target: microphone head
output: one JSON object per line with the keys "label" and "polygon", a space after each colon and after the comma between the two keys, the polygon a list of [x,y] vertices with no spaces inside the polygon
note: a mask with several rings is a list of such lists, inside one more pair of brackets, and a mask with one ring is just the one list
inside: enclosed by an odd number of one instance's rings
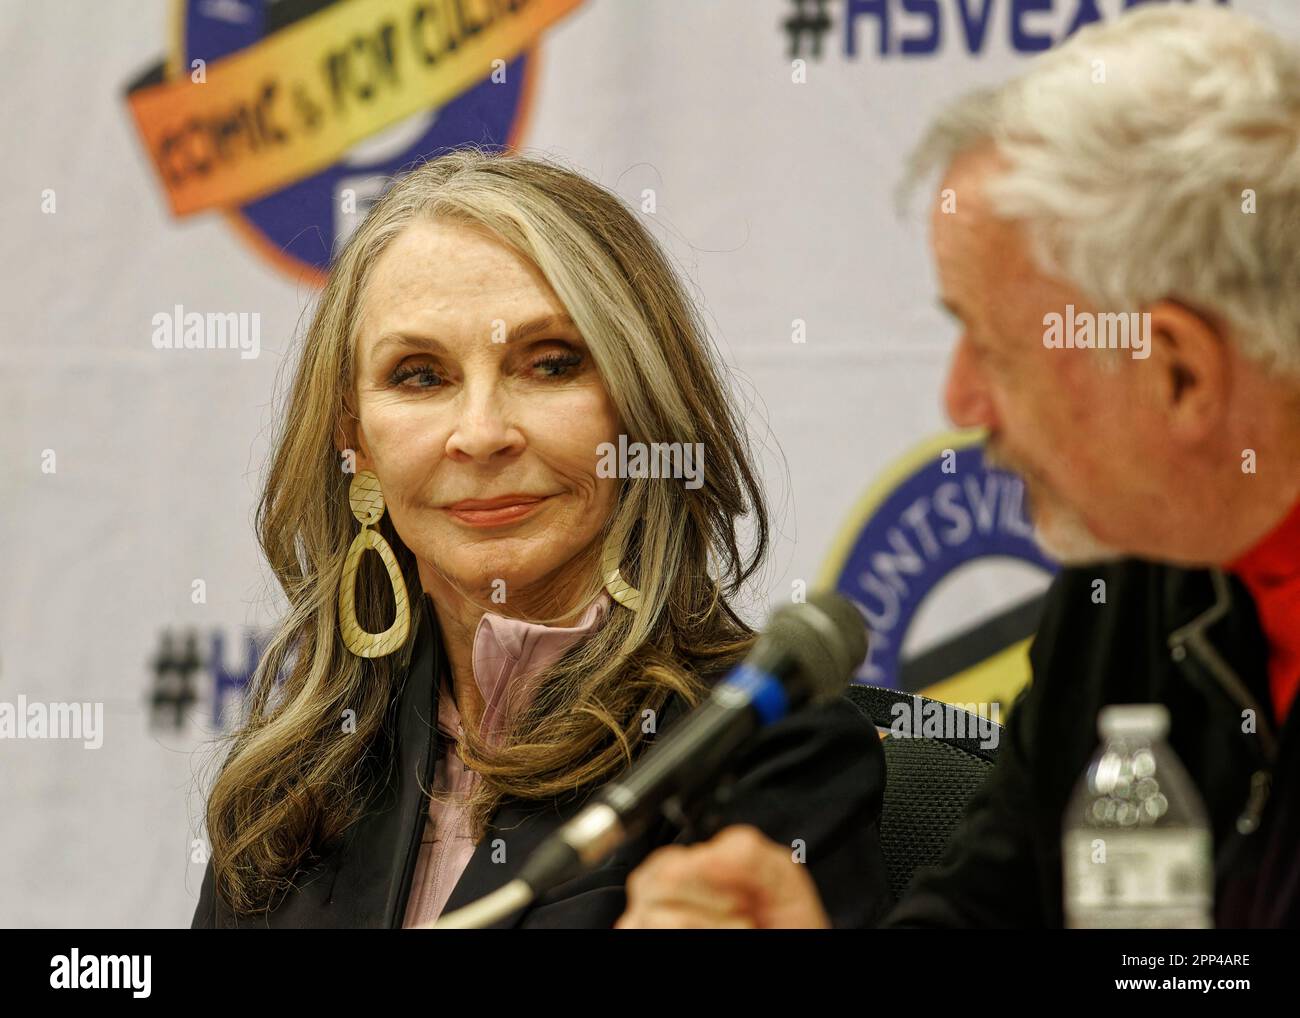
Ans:
{"label": "microphone head", "polygon": [[783,648],[795,663],[803,687],[813,701],[833,698],[842,695],[867,652],[868,636],[864,618],[852,601],[835,592],[820,592],[810,595],[805,603],[784,606],[773,613],[762,637]]}

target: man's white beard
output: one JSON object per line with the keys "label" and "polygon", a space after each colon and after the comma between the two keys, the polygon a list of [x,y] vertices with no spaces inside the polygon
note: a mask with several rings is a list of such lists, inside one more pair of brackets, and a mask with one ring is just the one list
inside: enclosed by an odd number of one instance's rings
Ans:
{"label": "man's white beard", "polygon": [[[985,445],[984,459],[987,466],[1012,472],[1021,478],[1026,486],[1035,541],[1045,553],[1063,565],[1079,565],[1117,560],[1124,557],[1123,553],[1095,538],[1080,515],[1057,498],[1050,498],[1050,510],[1045,511],[1048,499],[1043,497],[1045,486],[1029,471],[1020,466],[991,445]],[[1038,501],[1033,497],[1036,490],[1039,494]]]}
{"label": "man's white beard", "polygon": [[1064,565],[1079,565],[1117,560],[1124,557],[1123,553],[1096,539],[1078,515],[1056,503],[1054,511],[1045,525],[1040,525],[1034,520],[1035,541],[1048,555]]}

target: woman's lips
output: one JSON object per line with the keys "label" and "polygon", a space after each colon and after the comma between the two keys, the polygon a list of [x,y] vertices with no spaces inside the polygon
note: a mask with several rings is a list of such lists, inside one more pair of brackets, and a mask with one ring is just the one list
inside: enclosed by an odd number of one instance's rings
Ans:
{"label": "woman's lips", "polygon": [[474,527],[492,527],[517,522],[532,514],[549,496],[542,497],[526,496],[507,496],[502,498],[487,500],[467,500],[447,507],[447,512],[456,520],[466,525]]}

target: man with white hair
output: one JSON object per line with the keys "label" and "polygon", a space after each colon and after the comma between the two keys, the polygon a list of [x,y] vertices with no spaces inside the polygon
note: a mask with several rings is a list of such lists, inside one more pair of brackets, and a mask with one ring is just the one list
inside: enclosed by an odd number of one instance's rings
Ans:
{"label": "man with white hair", "polygon": [[[1066,565],[1054,583],[1031,653],[1033,680],[1011,712],[996,765],[971,803],[938,868],[923,870],[889,919],[889,925],[1042,927],[1063,925],[1061,826],[1071,791],[1097,746],[1097,712],[1109,703],[1158,702],[1171,714],[1170,740],[1206,805],[1214,846],[1217,926],[1300,926],[1300,455],[1300,50],[1238,13],[1171,6],[1142,9],[1107,25],[1089,26],[1007,86],[964,99],[939,118],[917,151],[910,176],[943,171],[930,225],[942,301],[961,328],[944,397],[956,425],[987,428],[989,456],[1025,477],[1039,540]],[[728,828],[704,845],[660,849],[632,875],[622,926],[818,926],[827,919],[805,870],[752,828]],[[1121,322],[1140,327],[1126,342],[1098,342]]]}

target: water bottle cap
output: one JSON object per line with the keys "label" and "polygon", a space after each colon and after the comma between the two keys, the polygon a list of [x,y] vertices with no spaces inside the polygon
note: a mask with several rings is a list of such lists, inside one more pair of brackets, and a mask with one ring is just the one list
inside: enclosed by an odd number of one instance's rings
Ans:
{"label": "water bottle cap", "polygon": [[1145,704],[1114,704],[1103,707],[1098,716],[1098,734],[1104,739],[1127,735],[1143,735],[1153,738],[1162,738],[1168,731],[1170,722],[1169,711],[1162,703]]}

